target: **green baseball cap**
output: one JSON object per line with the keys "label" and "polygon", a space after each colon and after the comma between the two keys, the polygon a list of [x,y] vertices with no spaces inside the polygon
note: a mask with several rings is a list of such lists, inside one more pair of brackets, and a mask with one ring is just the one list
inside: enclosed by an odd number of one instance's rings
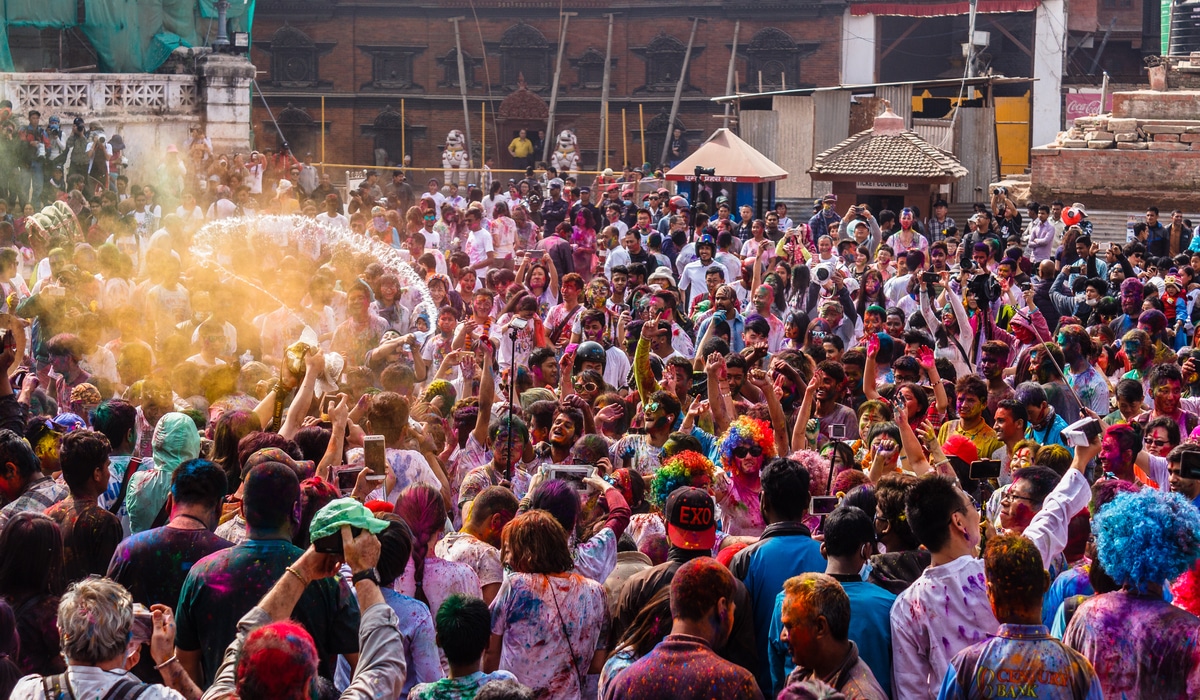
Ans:
{"label": "green baseball cap", "polygon": [[364,529],[376,535],[388,527],[389,523],[374,517],[373,513],[357,500],[348,497],[333,500],[315,514],[310,524],[310,538],[314,541],[337,533],[342,525],[348,525],[354,528]]}

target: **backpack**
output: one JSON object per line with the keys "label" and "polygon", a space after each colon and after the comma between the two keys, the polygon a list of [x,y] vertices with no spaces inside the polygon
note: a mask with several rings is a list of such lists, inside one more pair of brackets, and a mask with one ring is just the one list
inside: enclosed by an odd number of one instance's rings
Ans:
{"label": "backpack", "polygon": [[[137,700],[150,686],[130,677],[125,677],[116,682],[101,699],[103,700]],[[46,700],[76,700],[70,688],[67,672],[55,675],[42,677],[42,684]]]}

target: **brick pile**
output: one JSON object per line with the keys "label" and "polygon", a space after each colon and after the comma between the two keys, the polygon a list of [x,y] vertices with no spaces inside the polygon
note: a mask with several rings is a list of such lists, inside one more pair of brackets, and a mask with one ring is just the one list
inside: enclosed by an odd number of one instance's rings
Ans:
{"label": "brick pile", "polygon": [[1060,134],[1053,147],[1068,149],[1103,149],[1169,151],[1200,151],[1200,120],[1119,118],[1109,115],[1076,118],[1071,129]]}

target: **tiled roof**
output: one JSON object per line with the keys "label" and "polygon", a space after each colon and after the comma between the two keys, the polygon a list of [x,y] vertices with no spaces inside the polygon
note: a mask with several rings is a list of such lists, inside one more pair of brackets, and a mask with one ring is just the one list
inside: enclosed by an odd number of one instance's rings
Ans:
{"label": "tiled roof", "polygon": [[815,157],[813,167],[808,171],[812,175],[859,175],[903,177],[963,177],[969,173],[955,157],[931,145],[914,132],[906,130],[896,135],[877,135],[870,129],[852,136]]}

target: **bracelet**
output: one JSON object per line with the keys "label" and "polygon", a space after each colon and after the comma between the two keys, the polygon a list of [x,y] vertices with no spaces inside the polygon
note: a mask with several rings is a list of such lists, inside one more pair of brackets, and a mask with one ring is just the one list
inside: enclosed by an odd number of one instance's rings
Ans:
{"label": "bracelet", "polygon": [[170,658],[163,662],[154,666],[155,670],[161,670],[172,663],[177,661],[177,654],[173,654]]}
{"label": "bracelet", "polygon": [[286,572],[291,574],[297,578],[301,582],[303,586],[307,586],[309,582],[306,578],[291,566],[285,568]]}

